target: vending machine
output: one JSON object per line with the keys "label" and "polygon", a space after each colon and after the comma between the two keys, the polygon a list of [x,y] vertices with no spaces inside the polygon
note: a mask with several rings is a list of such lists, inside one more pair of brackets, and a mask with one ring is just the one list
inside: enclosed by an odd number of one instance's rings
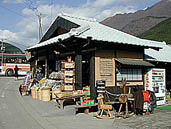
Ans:
{"label": "vending machine", "polygon": [[152,69],[148,69],[145,75],[145,90],[149,90],[154,92],[157,98],[157,103],[158,107],[160,105],[164,105],[165,103],[165,97],[166,85],[166,81],[165,77],[166,79],[165,69],[162,69],[154,68]]}

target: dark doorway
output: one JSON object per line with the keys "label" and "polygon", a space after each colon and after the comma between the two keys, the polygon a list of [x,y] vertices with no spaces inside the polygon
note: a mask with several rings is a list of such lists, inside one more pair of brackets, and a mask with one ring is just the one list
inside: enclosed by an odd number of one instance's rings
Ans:
{"label": "dark doorway", "polygon": [[90,84],[90,55],[83,55],[82,60],[82,80],[83,88],[85,86],[89,86]]}

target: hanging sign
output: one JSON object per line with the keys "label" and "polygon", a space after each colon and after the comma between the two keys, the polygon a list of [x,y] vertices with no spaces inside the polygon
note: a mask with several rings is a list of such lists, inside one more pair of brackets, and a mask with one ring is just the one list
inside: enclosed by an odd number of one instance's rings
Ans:
{"label": "hanging sign", "polygon": [[96,81],[97,93],[105,93],[105,81],[101,80],[98,80]]}

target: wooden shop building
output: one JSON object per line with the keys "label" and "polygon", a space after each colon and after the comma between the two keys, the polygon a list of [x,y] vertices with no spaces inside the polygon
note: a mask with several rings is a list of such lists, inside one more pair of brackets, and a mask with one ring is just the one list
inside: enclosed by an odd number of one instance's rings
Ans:
{"label": "wooden shop building", "polygon": [[57,66],[58,61],[66,60],[69,55],[75,63],[75,89],[81,89],[85,86],[90,86],[91,97],[94,98],[96,97],[96,80],[105,80],[106,84],[106,89],[113,93],[117,93],[121,92],[120,87],[119,87],[123,78],[127,79],[127,86],[144,85],[144,74],[145,69],[155,67],[152,63],[145,61],[144,53],[145,49],[151,48],[155,51],[159,50],[161,47],[157,45],[154,41],[144,40],[122,32],[112,28],[106,26],[101,24],[94,19],[87,18],[69,15],[63,13],[58,16],[54,22],[50,27],[43,37],[39,43],[27,49],[27,52],[30,53],[30,61],[35,65],[44,64],[46,77],[48,77],[50,72],[59,70]]}

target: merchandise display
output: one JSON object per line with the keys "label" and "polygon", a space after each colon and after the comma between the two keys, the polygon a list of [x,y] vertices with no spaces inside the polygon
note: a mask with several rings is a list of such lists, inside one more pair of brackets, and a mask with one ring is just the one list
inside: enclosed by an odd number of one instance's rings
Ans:
{"label": "merchandise display", "polygon": [[22,85],[25,86],[29,86],[30,85],[30,81],[32,74],[31,70],[30,72],[29,70],[26,74],[25,78],[24,76],[24,81]]}
{"label": "merchandise display", "polygon": [[64,89],[62,90],[67,91],[73,91],[75,88],[74,84],[75,86],[75,63],[70,61],[71,62],[62,62],[62,70],[64,74]]}
{"label": "merchandise display", "polygon": [[29,71],[26,73],[26,77],[25,75],[24,80],[22,84],[20,85],[19,90],[21,95],[27,95],[29,90],[29,87],[31,83],[30,84],[31,80],[32,73],[33,72]]}
{"label": "merchandise display", "polygon": [[64,78],[64,73],[61,71],[57,72],[52,72],[49,76],[50,79],[56,79],[63,80]]}

